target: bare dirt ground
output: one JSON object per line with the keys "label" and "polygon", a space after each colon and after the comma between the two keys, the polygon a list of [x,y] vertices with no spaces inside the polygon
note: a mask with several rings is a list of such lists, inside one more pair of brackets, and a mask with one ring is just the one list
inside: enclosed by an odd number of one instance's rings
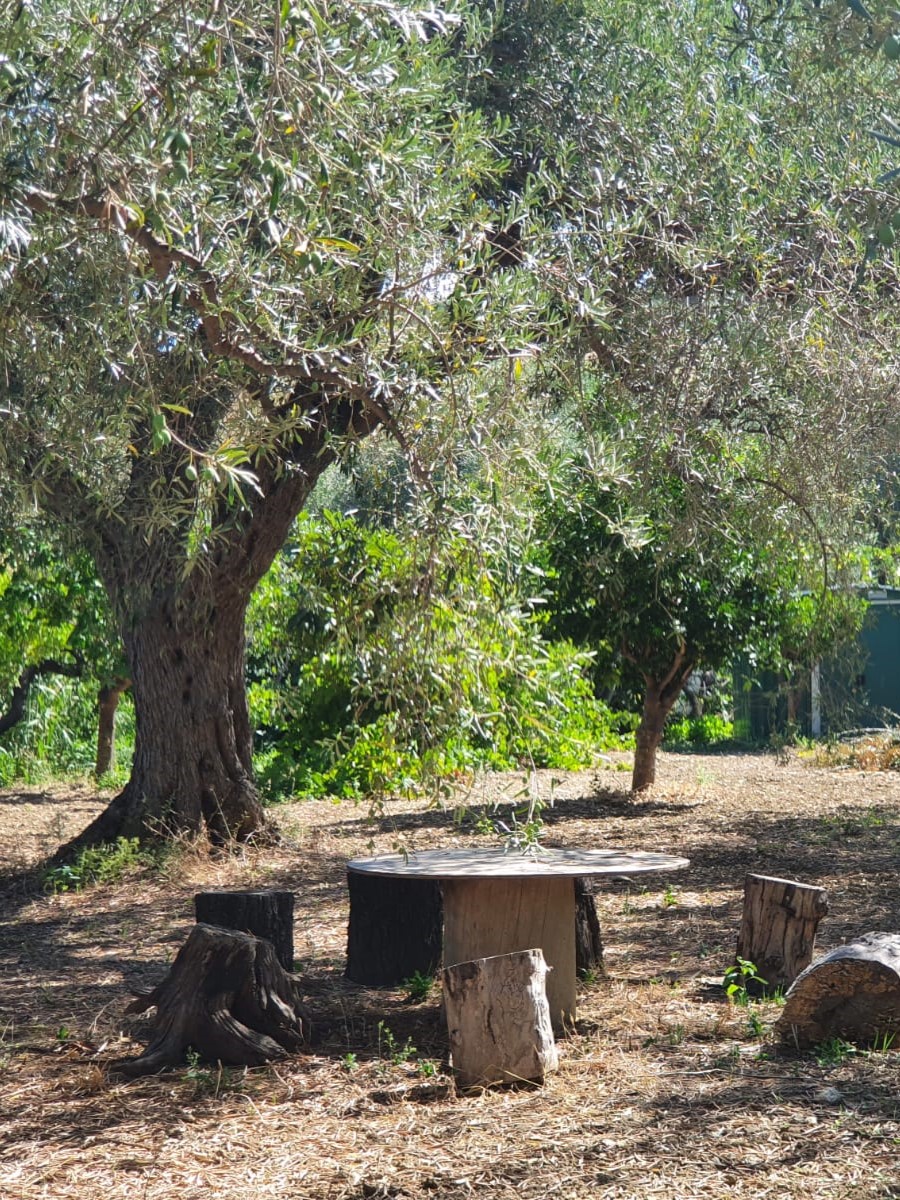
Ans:
{"label": "bare dirt ground", "polygon": [[[447,1073],[438,992],[417,1003],[404,992],[356,988],[342,979],[347,915],[344,863],[354,854],[491,840],[473,830],[482,807],[521,789],[522,776],[491,777],[475,783],[463,821],[420,804],[391,803],[385,816],[371,823],[362,808],[322,803],[293,804],[274,810],[286,842],[216,862],[185,852],[159,870],[137,870],[119,883],[53,896],[8,889],[0,913],[0,1196],[5,1200],[169,1200],[317,1200],[513,1198],[816,1198],[900,1196],[900,1054],[832,1046],[804,1056],[780,1051],[768,1030],[780,1011],[774,1001],[736,1007],[715,984],[733,956],[746,870],[826,885],[832,908],[820,927],[819,950],[865,932],[900,925],[900,772],[817,766],[793,756],[662,755],[659,786],[647,800],[630,801],[620,769],[556,775],[546,837],[548,844],[649,849],[689,856],[692,867],[668,879],[605,880],[598,898],[609,978],[580,988],[578,1027],[561,1044],[561,1066],[540,1091],[493,1091],[459,1098]],[[213,887],[290,887],[296,894],[295,951],[320,1034],[309,1052],[272,1067],[249,1070],[202,1066],[127,1083],[108,1072],[111,1059],[139,1051],[142,1023],[122,1016],[132,990],[159,981],[193,923],[193,892]],[[85,788],[0,792],[0,867],[26,867],[86,823],[103,801]]]}

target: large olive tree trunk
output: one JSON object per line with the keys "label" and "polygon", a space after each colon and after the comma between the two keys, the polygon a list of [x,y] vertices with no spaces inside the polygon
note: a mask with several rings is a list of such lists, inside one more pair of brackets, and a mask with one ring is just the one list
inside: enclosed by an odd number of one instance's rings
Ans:
{"label": "large olive tree trunk", "polygon": [[[205,834],[217,844],[263,836],[268,826],[252,775],[252,739],[244,675],[245,617],[251,595],[284,542],[315,481],[334,456],[327,443],[327,428],[323,425],[308,429],[291,444],[296,469],[279,475],[276,462],[258,468],[258,491],[240,514],[223,502],[216,523],[221,531],[196,567],[189,561],[192,526],[169,528],[146,542],[142,529],[109,532],[95,549],[98,565],[119,620],[132,684],[136,723],[134,760],[130,782],[89,827],[59,851],[54,861],[64,861],[82,846],[128,837],[155,838]],[[369,422],[338,408],[336,426],[365,434]]]}
{"label": "large olive tree trunk", "polygon": [[214,842],[245,839],[264,830],[265,819],[252,777],[252,744],[244,675],[244,618],[249,595],[237,596],[232,587],[217,605],[210,601],[195,609],[167,599],[135,621],[125,638],[135,705],[136,733],[132,775],[126,788],[78,839],[79,843],[105,842],[120,836],[152,837],[207,833]]}

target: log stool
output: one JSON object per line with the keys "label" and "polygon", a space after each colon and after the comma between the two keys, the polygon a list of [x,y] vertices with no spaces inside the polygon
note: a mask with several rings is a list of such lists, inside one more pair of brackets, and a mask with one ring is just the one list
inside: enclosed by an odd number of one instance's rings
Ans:
{"label": "log stool", "polygon": [[500,1083],[543,1082],[544,1075],[558,1068],[558,1056],[553,1034],[545,983],[548,969],[541,949],[530,949],[446,966],[443,972],[443,995],[451,1053],[451,1060],[458,1087],[464,1089]]}

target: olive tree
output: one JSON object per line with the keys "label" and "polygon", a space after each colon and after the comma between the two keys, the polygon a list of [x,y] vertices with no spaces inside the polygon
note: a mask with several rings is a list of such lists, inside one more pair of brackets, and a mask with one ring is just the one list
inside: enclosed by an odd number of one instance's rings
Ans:
{"label": "olive tree", "polygon": [[15,5],[0,63],[0,468],[43,515],[67,528],[94,558],[123,638],[136,711],[136,741],[131,782],[84,834],[85,840],[205,829],[214,839],[248,839],[266,827],[251,769],[251,735],[244,681],[244,617],[250,598],[323,470],[377,429],[405,447],[415,476],[424,480],[446,412],[463,422],[529,329],[543,290],[538,272],[509,272],[497,260],[491,234],[529,211],[524,192],[509,215],[496,182],[503,165],[494,144],[503,131],[471,110],[466,101],[467,50],[485,31],[476,11],[355,2],[280,4],[264,11],[247,0],[137,0],[129,4],[48,1]]}

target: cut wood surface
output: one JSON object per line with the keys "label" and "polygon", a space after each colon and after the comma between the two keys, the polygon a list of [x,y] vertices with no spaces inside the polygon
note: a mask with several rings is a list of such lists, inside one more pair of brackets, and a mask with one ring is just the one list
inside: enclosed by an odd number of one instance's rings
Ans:
{"label": "cut wood surface", "polygon": [[893,1039],[900,1031],[900,934],[872,932],[822,955],[797,978],[787,994],[783,1011],[776,1028],[782,1038],[801,1047],[815,1045],[834,1038],[871,1045],[884,1038]]}
{"label": "cut wood surface", "polygon": [[745,880],[743,911],[736,952],[737,958],[753,963],[758,975],[766,983],[757,985],[758,989],[769,992],[788,987],[811,962],[818,924],[829,908],[825,889],[789,880],[748,873]]}
{"label": "cut wood surface", "polygon": [[524,1082],[542,1082],[545,1075],[558,1067],[558,1057],[552,1030],[545,986],[548,968],[540,949],[532,949],[460,963],[445,968],[443,975],[443,993],[453,1071],[459,1087],[463,1089],[499,1083]]}
{"label": "cut wood surface", "polygon": [[540,947],[550,972],[545,986],[553,1026],[558,1032],[574,1021],[576,1005],[575,920],[575,894],[572,878],[539,878],[501,878],[445,880],[443,884],[444,914],[444,963],[446,968],[458,963]]}
{"label": "cut wood surface", "polygon": [[196,922],[244,932],[271,941],[281,966],[288,972],[292,972],[294,958],[293,931],[294,895],[292,891],[268,889],[253,891],[206,891],[197,894],[194,899]]}
{"label": "cut wood surface", "polygon": [[439,879],[478,878],[514,878],[547,876],[570,877],[601,875],[630,875],[642,873],[680,870],[690,865],[688,859],[660,853],[614,849],[532,848],[524,851],[493,847],[448,848],[353,859],[348,865],[348,871],[413,878],[424,877]]}
{"label": "cut wood surface", "polygon": [[443,911],[440,882],[433,880],[415,880],[347,872],[350,906],[347,945],[346,977],[356,983],[369,986],[396,986],[416,975],[433,976],[441,963]]}
{"label": "cut wood surface", "polygon": [[300,997],[299,982],[282,969],[270,942],[239,932],[197,923],[161,983],[150,992],[140,995],[125,1011],[138,1014],[156,1005],[157,1013],[151,1040],[145,1052],[134,1059],[118,1061],[116,1069],[129,1076],[146,1075],[183,1062],[188,1048],[192,1048],[206,1061],[237,1065],[257,1065],[285,1057],[308,1041],[309,1021]]}

